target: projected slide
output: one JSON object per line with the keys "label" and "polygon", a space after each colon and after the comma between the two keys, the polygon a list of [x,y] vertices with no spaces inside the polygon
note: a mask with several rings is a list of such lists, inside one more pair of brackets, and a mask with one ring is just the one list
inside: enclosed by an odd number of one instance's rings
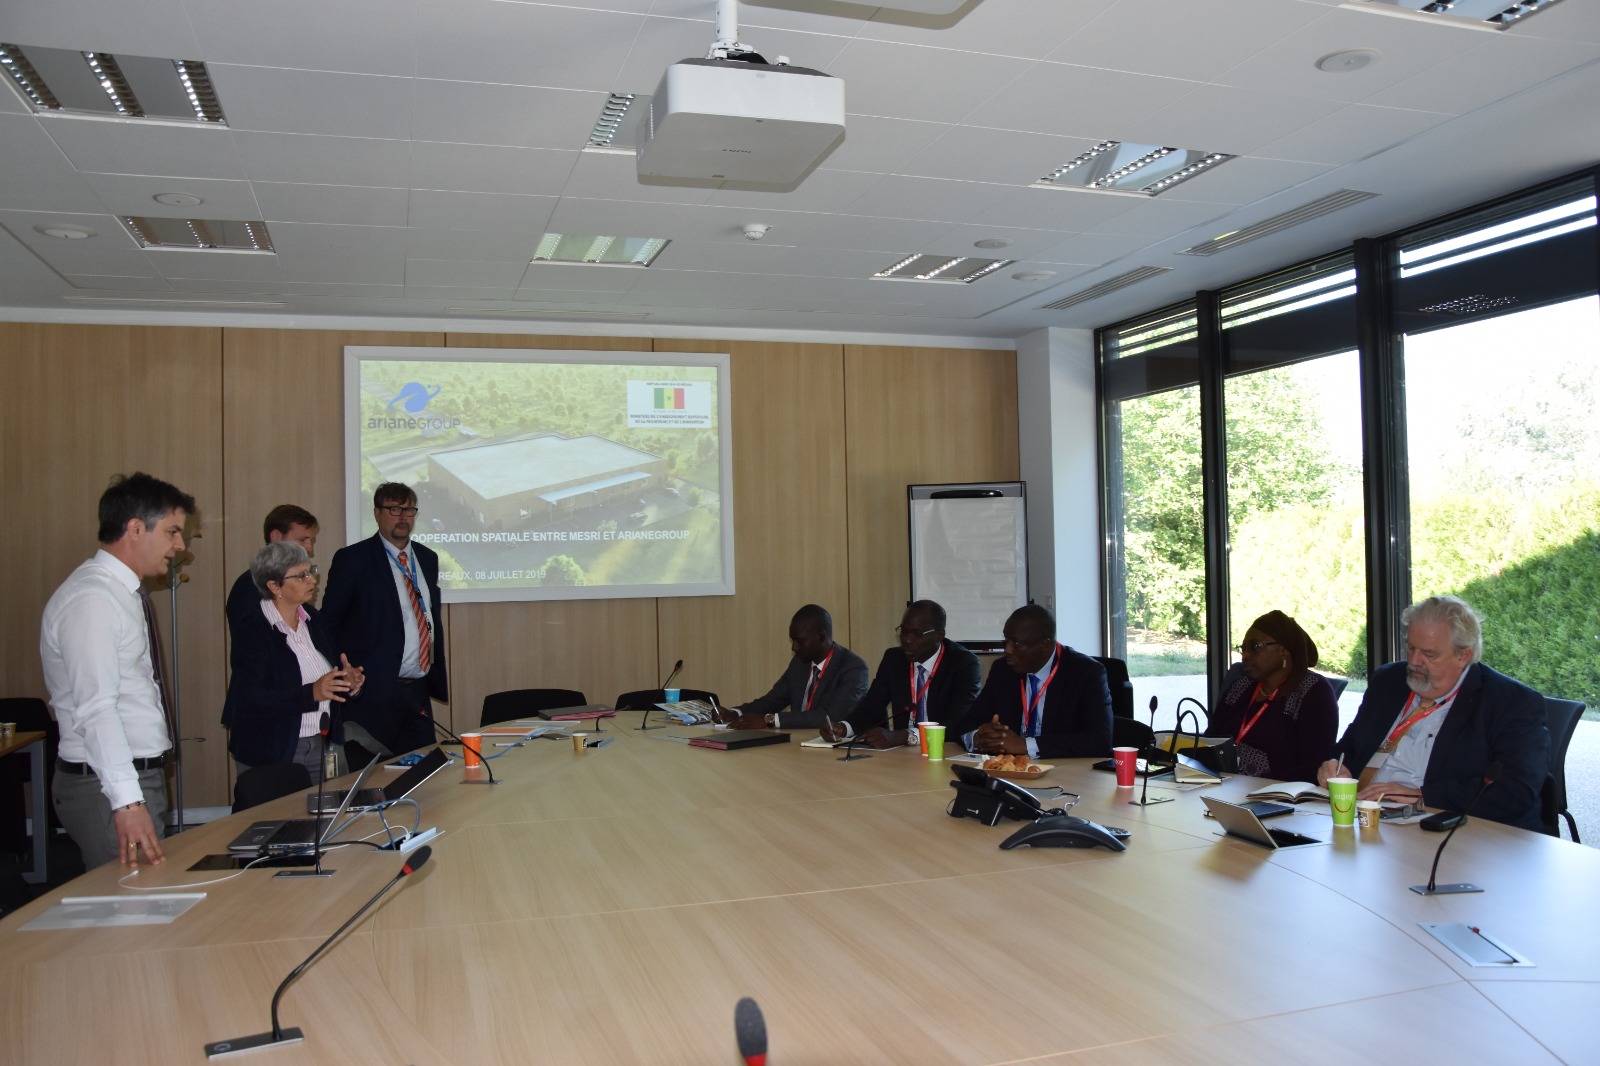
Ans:
{"label": "projected slide", "polygon": [[371,493],[380,482],[405,482],[419,494],[413,538],[439,553],[442,594],[447,602],[733,594],[734,570],[726,355],[348,346],[345,350],[346,481],[348,525],[352,540],[375,534]]}

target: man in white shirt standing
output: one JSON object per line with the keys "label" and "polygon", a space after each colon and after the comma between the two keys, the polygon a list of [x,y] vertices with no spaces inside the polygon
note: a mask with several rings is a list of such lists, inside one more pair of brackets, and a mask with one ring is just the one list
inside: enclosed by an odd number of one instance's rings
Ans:
{"label": "man in white shirt standing", "polygon": [[165,762],[171,744],[154,626],[141,580],[165,574],[173,557],[184,548],[183,529],[188,516],[196,512],[194,499],[174,486],[144,473],[116,477],[99,501],[99,552],[75,569],[50,598],[42,617],[40,651],[50,706],[60,728],[60,745],[52,785],[55,809],[90,870],[113,860],[136,866],[141,849],[148,862],[164,861],[160,840],[166,809]]}

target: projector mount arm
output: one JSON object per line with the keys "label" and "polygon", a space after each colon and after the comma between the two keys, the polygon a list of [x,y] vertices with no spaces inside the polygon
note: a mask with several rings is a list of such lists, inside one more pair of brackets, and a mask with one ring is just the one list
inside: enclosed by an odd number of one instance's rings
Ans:
{"label": "projector mount arm", "polygon": [[[716,20],[717,38],[707,53],[707,59],[720,59],[763,64],[768,61],[753,49],[738,40],[738,0],[716,0]],[[776,65],[787,66],[789,61],[787,56],[778,56]]]}

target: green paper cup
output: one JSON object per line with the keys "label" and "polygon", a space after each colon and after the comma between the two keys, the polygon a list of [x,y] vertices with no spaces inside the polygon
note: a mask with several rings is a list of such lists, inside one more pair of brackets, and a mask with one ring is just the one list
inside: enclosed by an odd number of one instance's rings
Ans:
{"label": "green paper cup", "polygon": [[946,730],[945,725],[934,723],[923,723],[919,728],[922,737],[926,738],[927,755],[930,761],[942,761],[944,757],[944,750]]}
{"label": "green paper cup", "polygon": [[1327,784],[1334,827],[1350,827],[1354,825],[1356,800],[1358,784],[1357,779],[1348,777],[1340,778],[1329,778]]}

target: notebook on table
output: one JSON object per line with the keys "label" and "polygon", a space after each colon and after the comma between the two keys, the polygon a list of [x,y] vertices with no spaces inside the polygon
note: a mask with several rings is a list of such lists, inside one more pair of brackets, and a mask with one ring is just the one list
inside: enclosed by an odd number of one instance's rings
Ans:
{"label": "notebook on table", "polygon": [[321,843],[325,846],[339,824],[350,803],[350,797],[361,791],[361,787],[380,761],[380,756],[375,756],[361,772],[352,788],[346,791],[344,800],[329,819],[302,818],[255,821],[228,845],[229,852],[256,853],[275,855],[304,851],[317,842],[319,828],[321,832]]}
{"label": "notebook on table", "polygon": [[1254,811],[1241,805],[1203,795],[1202,800],[1228,836],[1237,837],[1266,848],[1274,850],[1311,844],[1321,844],[1321,840],[1286,830],[1266,826]]}
{"label": "notebook on table", "polygon": [[425,756],[383,787],[362,788],[365,772],[349,790],[336,790],[324,793],[306,793],[307,814],[326,813],[343,807],[357,814],[384,803],[404,798],[450,762],[449,756],[437,746]]}
{"label": "notebook on table", "polygon": [[720,750],[729,750],[790,742],[790,733],[764,730],[727,730],[717,733],[694,737],[688,741],[689,745]]}

